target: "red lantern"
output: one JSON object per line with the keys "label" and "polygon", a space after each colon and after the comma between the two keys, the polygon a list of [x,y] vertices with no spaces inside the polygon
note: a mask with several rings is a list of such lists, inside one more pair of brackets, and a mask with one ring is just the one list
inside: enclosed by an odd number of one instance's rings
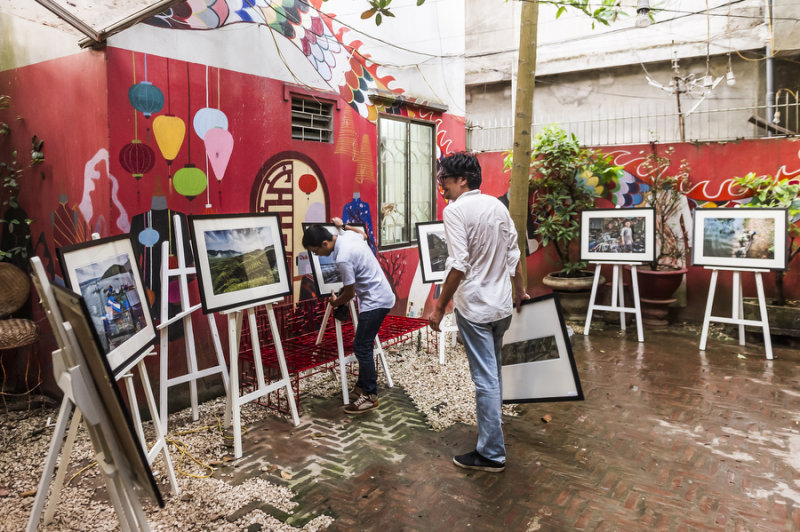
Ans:
{"label": "red lantern", "polygon": [[301,191],[307,194],[311,194],[313,192],[317,189],[317,179],[313,175],[309,174],[303,174],[300,178],[298,184]]}
{"label": "red lantern", "polygon": [[136,139],[124,146],[120,152],[119,157],[120,164],[127,172],[131,173],[134,178],[138,180],[147,172],[153,168],[155,161],[155,153],[147,144],[143,144],[140,140]]}

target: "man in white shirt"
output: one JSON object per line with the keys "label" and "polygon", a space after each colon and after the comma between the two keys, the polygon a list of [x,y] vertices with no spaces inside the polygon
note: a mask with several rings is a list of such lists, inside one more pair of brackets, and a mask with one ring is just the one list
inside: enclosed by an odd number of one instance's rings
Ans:
{"label": "man in white shirt", "polygon": [[[503,336],[510,324],[513,308],[518,308],[521,300],[530,298],[523,287],[522,265],[515,227],[507,209],[498,199],[480,192],[481,168],[476,156],[462,151],[440,160],[437,178],[445,199],[452,202],[442,211],[448,249],[445,281],[439,298],[428,320],[432,330],[437,331],[449,301],[453,298],[457,324],[464,343],[476,392],[476,409],[478,429],[478,439],[475,451],[453,457],[454,464],[462,468],[501,473],[505,467],[505,452],[501,416],[502,411],[501,350]],[[511,283],[512,276],[514,280],[513,295]]]}
{"label": "man in white shirt", "polygon": [[[344,411],[349,414],[361,414],[377,408],[378,404],[376,374],[373,347],[380,325],[395,303],[395,297],[381,267],[366,241],[364,233],[355,228],[338,235],[333,235],[322,225],[316,224],[310,226],[305,230],[302,243],[307,250],[321,256],[332,256],[343,282],[343,288],[339,297],[332,293],[330,302],[334,309],[346,304],[354,297],[358,298],[358,322],[353,341],[353,350],[359,365],[358,379],[351,396],[352,403],[345,406]],[[342,224],[340,219],[334,217],[333,222],[340,229],[347,229],[351,227]]]}

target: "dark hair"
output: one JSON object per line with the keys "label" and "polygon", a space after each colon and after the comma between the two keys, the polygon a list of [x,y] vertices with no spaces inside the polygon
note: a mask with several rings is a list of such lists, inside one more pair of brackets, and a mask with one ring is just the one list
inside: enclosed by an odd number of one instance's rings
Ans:
{"label": "dark hair", "polygon": [[442,177],[463,177],[467,180],[467,185],[471,190],[478,189],[482,182],[482,177],[480,164],[477,158],[474,154],[467,152],[458,152],[449,156],[439,159],[439,167],[443,172]]}
{"label": "dark hair", "polygon": [[305,229],[302,241],[302,245],[307,249],[310,247],[320,247],[324,241],[333,241],[333,236],[322,224],[314,224],[309,226]]}

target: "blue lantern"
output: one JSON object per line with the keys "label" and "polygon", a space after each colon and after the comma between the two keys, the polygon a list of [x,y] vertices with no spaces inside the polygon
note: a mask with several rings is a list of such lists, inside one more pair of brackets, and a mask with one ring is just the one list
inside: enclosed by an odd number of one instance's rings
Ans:
{"label": "blue lantern", "polygon": [[130,87],[128,95],[131,105],[137,110],[143,113],[146,118],[159,111],[163,108],[164,102],[164,96],[161,90],[150,82],[146,81],[142,81]]}

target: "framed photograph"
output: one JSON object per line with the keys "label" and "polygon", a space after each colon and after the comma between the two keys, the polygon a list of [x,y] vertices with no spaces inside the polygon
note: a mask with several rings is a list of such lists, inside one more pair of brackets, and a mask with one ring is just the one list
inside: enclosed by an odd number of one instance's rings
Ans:
{"label": "framed photograph", "polygon": [[114,432],[111,436],[115,436],[127,464],[116,464],[122,468],[126,465],[131,474],[135,489],[149,497],[161,507],[165,507],[163,499],[137,435],[129,412],[123,401],[113,372],[108,359],[102,350],[101,338],[93,324],[94,318],[84,298],[60,286],[52,285],[54,297],[63,319],[69,323],[74,333],[88,370],[95,385],[102,404],[97,406],[105,410]]}
{"label": "framed photograph", "polygon": [[[312,272],[318,294],[323,297],[329,296],[332,291],[338,293],[343,287],[342,279],[339,271],[335,264],[332,256],[321,256],[308,252]],[[333,235],[338,235],[339,233],[335,225],[327,223],[319,224],[326,228]],[[347,225],[361,229],[366,235],[366,226],[362,223],[348,223]],[[302,227],[304,231],[311,225],[318,225],[314,223],[303,223]]]}
{"label": "framed photograph", "polygon": [[445,267],[448,254],[443,221],[434,221],[432,222],[421,222],[416,224],[417,231],[419,239],[418,249],[419,249],[422,278],[424,283],[440,283],[444,281],[445,275]]}
{"label": "framed photograph", "polygon": [[775,208],[697,208],[694,213],[693,242],[693,264],[699,266],[712,266],[734,268],[745,268],[782,270],[787,268],[787,209]]}
{"label": "framed photograph", "polygon": [[270,213],[215,215],[195,215],[188,217],[203,312],[207,314],[232,308],[255,304],[289,295],[291,288],[279,215]]}
{"label": "framed photograph", "polygon": [[581,213],[580,256],[581,261],[649,262],[655,259],[655,225],[654,208],[635,208],[633,209],[598,209],[586,210]]}
{"label": "framed photograph", "polygon": [[503,337],[502,356],[502,398],[504,403],[544,402],[551,401],[584,400],[583,394],[566,327],[556,293],[522,301],[521,312],[514,312],[510,326]]}
{"label": "framed photograph", "polygon": [[76,293],[82,296],[90,313],[92,325],[99,338],[102,352],[107,358],[114,375],[123,374],[138,362],[156,338],[155,330],[130,235],[119,235],[57,249],[59,260],[66,284]]}

